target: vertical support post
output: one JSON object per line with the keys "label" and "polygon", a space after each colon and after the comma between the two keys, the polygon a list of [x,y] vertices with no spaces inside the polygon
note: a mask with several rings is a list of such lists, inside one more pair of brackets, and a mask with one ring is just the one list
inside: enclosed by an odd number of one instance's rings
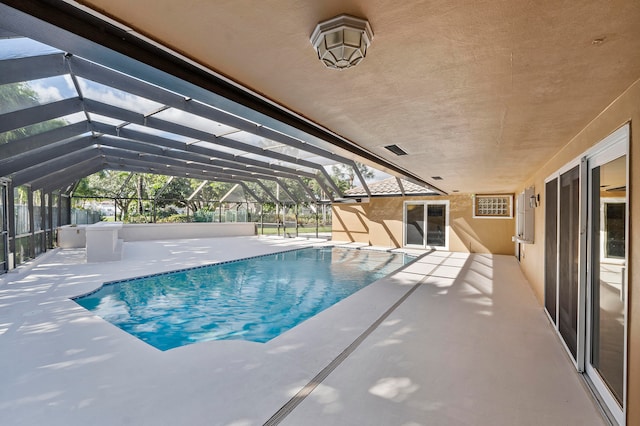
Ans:
{"label": "vertical support post", "polygon": [[40,227],[41,231],[39,245],[40,243],[40,249],[41,253],[47,252],[46,239],[46,212],[45,195],[44,190],[40,190],[40,216],[38,219],[40,222]]}
{"label": "vertical support post", "polygon": [[316,209],[315,213],[316,223],[316,238],[319,238],[319,214],[318,203],[316,203]]}
{"label": "vertical support post", "polygon": [[264,210],[263,212],[264,207],[264,203],[260,203],[260,221],[261,235],[264,235]]}
{"label": "vertical support post", "polygon": [[7,269],[10,270],[15,268],[15,238],[16,234],[15,221],[15,201],[14,188],[11,180],[7,185],[7,193],[8,209],[7,213],[8,237],[9,249],[7,255],[8,266]]}
{"label": "vertical support post", "polygon": [[28,218],[29,234],[28,241],[29,239],[28,251],[29,251],[28,255],[30,259],[35,258],[35,221],[34,214],[33,191],[29,185],[27,188],[27,198]]}
{"label": "vertical support post", "polygon": [[277,234],[279,237],[280,235],[281,220],[280,217],[280,206],[279,201],[276,201],[275,205],[276,213]]}
{"label": "vertical support post", "polygon": [[287,236],[286,229],[286,214],[285,205],[283,201],[282,206],[282,215],[283,233],[283,237],[287,238],[285,237]]}
{"label": "vertical support post", "polygon": [[54,239],[53,220],[53,193],[49,191],[48,196],[47,210],[48,214],[47,233],[49,244],[48,243],[49,248],[54,248],[56,243]]}
{"label": "vertical support post", "polygon": [[323,221],[323,225],[326,225],[326,204],[323,203],[322,206]]}
{"label": "vertical support post", "polygon": [[[67,207],[67,213],[66,218],[67,216],[67,221],[66,225],[70,225],[72,220],[72,208],[71,197],[72,196],[68,195],[64,197],[67,199],[66,205]],[[88,221],[88,214],[86,217]]]}
{"label": "vertical support post", "polygon": [[295,217],[296,221],[296,237],[300,236],[299,235],[298,229],[299,225],[298,223],[299,217],[299,205],[300,204],[296,203]]}
{"label": "vertical support post", "polygon": [[[58,193],[58,226],[62,226],[63,225],[62,220],[62,195],[59,190]],[[71,211],[69,211],[69,216],[71,216]]]}

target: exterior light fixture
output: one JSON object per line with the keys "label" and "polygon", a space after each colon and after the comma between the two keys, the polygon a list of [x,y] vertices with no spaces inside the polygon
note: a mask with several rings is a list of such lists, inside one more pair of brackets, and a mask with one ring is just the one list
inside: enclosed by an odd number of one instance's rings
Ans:
{"label": "exterior light fixture", "polygon": [[323,62],[325,66],[331,69],[343,70],[354,66],[361,62],[365,57],[369,46],[373,38],[373,34],[369,21],[344,14],[338,16],[328,20],[320,22],[315,28],[310,38],[311,43],[316,51],[319,59]]}
{"label": "exterior light fixture", "polygon": [[539,203],[539,200],[540,198],[538,193],[537,196],[534,194],[532,194],[529,198],[529,204],[530,208],[534,208],[538,207]]}

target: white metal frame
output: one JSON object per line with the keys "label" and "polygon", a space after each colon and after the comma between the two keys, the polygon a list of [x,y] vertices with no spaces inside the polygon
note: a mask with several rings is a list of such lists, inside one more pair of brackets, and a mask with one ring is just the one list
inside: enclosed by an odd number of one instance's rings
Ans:
{"label": "white metal frame", "polygon": [[[420,201],[405,201],[403,204],[403,246],[411,248],[422,248],[449,251],[450,219],[450,204],[449,200],[422,200]],[[427,226],[427,219],[428,205],[445,205],[445,246],[431,246],[427,245],[427,235],[428,231]],[[407,215],[407,205],[422,205],[425,207],[423,220],[425,225],[425,233],[422,245],[407,244],[406,237]]]}
{"label": "white metal frame", "polygon": [[[587,282],[587,321],[584,369],[592,384],[615,420],[620,425],[624,425],[626,421],[627,382],[628,330],[628,286],[622,287],[622,297],[624,301],[624,328],[623,383],[622,407],[617,401],[598,373],[591,365],[590,359],[591,349],[592,309],[591,297],[592,291],[592,278],[593,268],[589,260]],[[622,156],[626,156],[626,176],[627,188],[629,183],[629,157],[628,153],[630,129],[629,125],[625,125],[610,135],[595,146],[587,156],[588,170],[601,166]],[[629,193],[627,189],[625,200],[625,264],[628,264],[629,242]],[[624,267],[622,281],[628,283],[627,268]],[[592,243],[592,226],[588,226],[588,240]]]}

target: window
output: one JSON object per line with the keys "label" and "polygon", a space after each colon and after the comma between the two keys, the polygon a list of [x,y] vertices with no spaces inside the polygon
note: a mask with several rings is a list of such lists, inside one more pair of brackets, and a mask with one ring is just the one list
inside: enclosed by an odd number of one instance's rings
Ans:
{"label": "window", "polygon": [[474,196],[474,218],[513,218],[513,196],[509,194],[510,195],[478,195]]}

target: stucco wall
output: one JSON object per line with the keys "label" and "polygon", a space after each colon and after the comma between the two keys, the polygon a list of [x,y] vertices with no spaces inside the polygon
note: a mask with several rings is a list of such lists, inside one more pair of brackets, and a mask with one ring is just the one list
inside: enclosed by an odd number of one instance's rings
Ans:
{"label": "stucco wall", "polygon": [[384,197],[372,198],[369,203],[357,204],[337,204],[332,206],[333,218],[333,240],[361,242],[377,246],[394,247],[401,247],[403,240],[403,208],[405,201],[433,200],[450,200],[450,218],[449,247],[450,251],[504,254],[514,254],[514,244],[510,239],[515,233],[515,219],[473,219],[473,196],[468,194],[442,197]]}
{"label": "stucco wall", "polygon": [[533,184],[541,197],[541,206],[535,210],[535,236],[536,244],[525,246],[521,266],[532,286],[541,305],[543,304],[544,286],[544,179],[606,137],[627,122],[631,121],[630,165],[629,206],[630,210],[629,247],[629,292],[628,403],[628,414],[627,425],[640,425],[640,288],[640,255],[635,254],[640,252],[640,211],[637,204],[640,199],[640,81],[638,81],[617,99],[576,136],[554,157],[522,186],[521,190]]}

